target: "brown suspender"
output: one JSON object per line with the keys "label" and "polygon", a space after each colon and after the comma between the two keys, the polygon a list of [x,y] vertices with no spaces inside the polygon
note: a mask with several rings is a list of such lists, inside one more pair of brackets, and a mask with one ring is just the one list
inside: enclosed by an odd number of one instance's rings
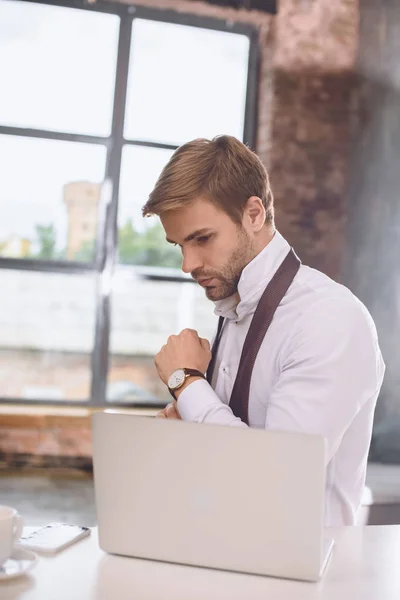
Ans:
{"label": "brown suspender", "polygon": [[[235,415],[248,424],[248,412],[250,383],[253,369],[257,355],[277,308],[285,295],[298,271],[301,263],[292,248],[274,275],[262,295],[253,317],[243,346],[237,374],[230,400],[230,407]],[[211,384],[216,358],[221,337],[224,318],[219,317],[217,334],[212,349],[212,356],[207,373],[207,381]]]}

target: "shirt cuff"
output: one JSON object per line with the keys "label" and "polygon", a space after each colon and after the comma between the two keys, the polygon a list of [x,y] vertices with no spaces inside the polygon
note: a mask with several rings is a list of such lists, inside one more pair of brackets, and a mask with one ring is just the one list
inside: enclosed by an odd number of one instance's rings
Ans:
{"label": "shirt cuff", "polygon": [[230,407],[222,402],[208,382],[203,379],[199,379],[187,386],[180,394],[178,400],[178,410],[182,420],[199,423],[206,423],[220,425],[248,427],[247,425],[234,415]]}
{"label": "shirt cuff", "polygon": [[179,414],[184,421],[197,422],[202,422],[206,413],[209,409],[210,405],[221,404],[221,401],[208,382],[203,379],[199,379],[194,381],[181,392],[177,401]]}

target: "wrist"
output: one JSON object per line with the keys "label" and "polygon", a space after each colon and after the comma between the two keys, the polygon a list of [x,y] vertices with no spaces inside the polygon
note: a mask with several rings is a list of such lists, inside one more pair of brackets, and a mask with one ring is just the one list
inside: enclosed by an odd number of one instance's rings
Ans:
{"label": "wrist", "polygon": [[179,368],[172,372],[168,379],[167,384],[169,390],[171,394],[175,399],[177,398],[176,393],[178,390],[182,389],[187,386],[189,380],[204,378],[205,380],[205,376],[200,370],[192,368],[184,367],[183,368]]}
{"label": "wrist", "polygon": [[199,380],[203,379],[202,377],[198,376],[189,376],[185,381],[182,386],[174,390],[174,396],[177,401],[179,397],[182,392],[189,386],[196,381]]}

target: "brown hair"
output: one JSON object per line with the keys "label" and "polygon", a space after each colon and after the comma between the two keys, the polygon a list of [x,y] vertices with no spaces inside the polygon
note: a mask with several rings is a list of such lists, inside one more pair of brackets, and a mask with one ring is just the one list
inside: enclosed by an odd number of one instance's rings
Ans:
{"label": "brown hair", "polygon": [[273,223],[274,218],[273,199],[266,170],[256,154],[234,137],[226,135],[220,135],[211,140],[199,138],[187,143],[178,148],[162,171],[150,196],[142,211],[144,216],[157,215],[187,205],[196,198],[203,197],[225,211],[237,225],[241,223],[246,202],[252,195],[260,198],[266,210],[266,223]]}

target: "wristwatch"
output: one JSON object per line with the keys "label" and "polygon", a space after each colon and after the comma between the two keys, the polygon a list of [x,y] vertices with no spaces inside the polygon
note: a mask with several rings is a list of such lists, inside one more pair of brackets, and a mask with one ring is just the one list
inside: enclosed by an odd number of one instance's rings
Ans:
{"label": "wristwatch", "polygon": [[181,368],[174,371],[170,376],[167,383],[168,388],[172,396],[176,399],[175,394],[175,390],[179,389],[185,382],[188,377],[193,376],[198,376],[205,379],[205,375],[198,370],[194,369],[186,368]]}

